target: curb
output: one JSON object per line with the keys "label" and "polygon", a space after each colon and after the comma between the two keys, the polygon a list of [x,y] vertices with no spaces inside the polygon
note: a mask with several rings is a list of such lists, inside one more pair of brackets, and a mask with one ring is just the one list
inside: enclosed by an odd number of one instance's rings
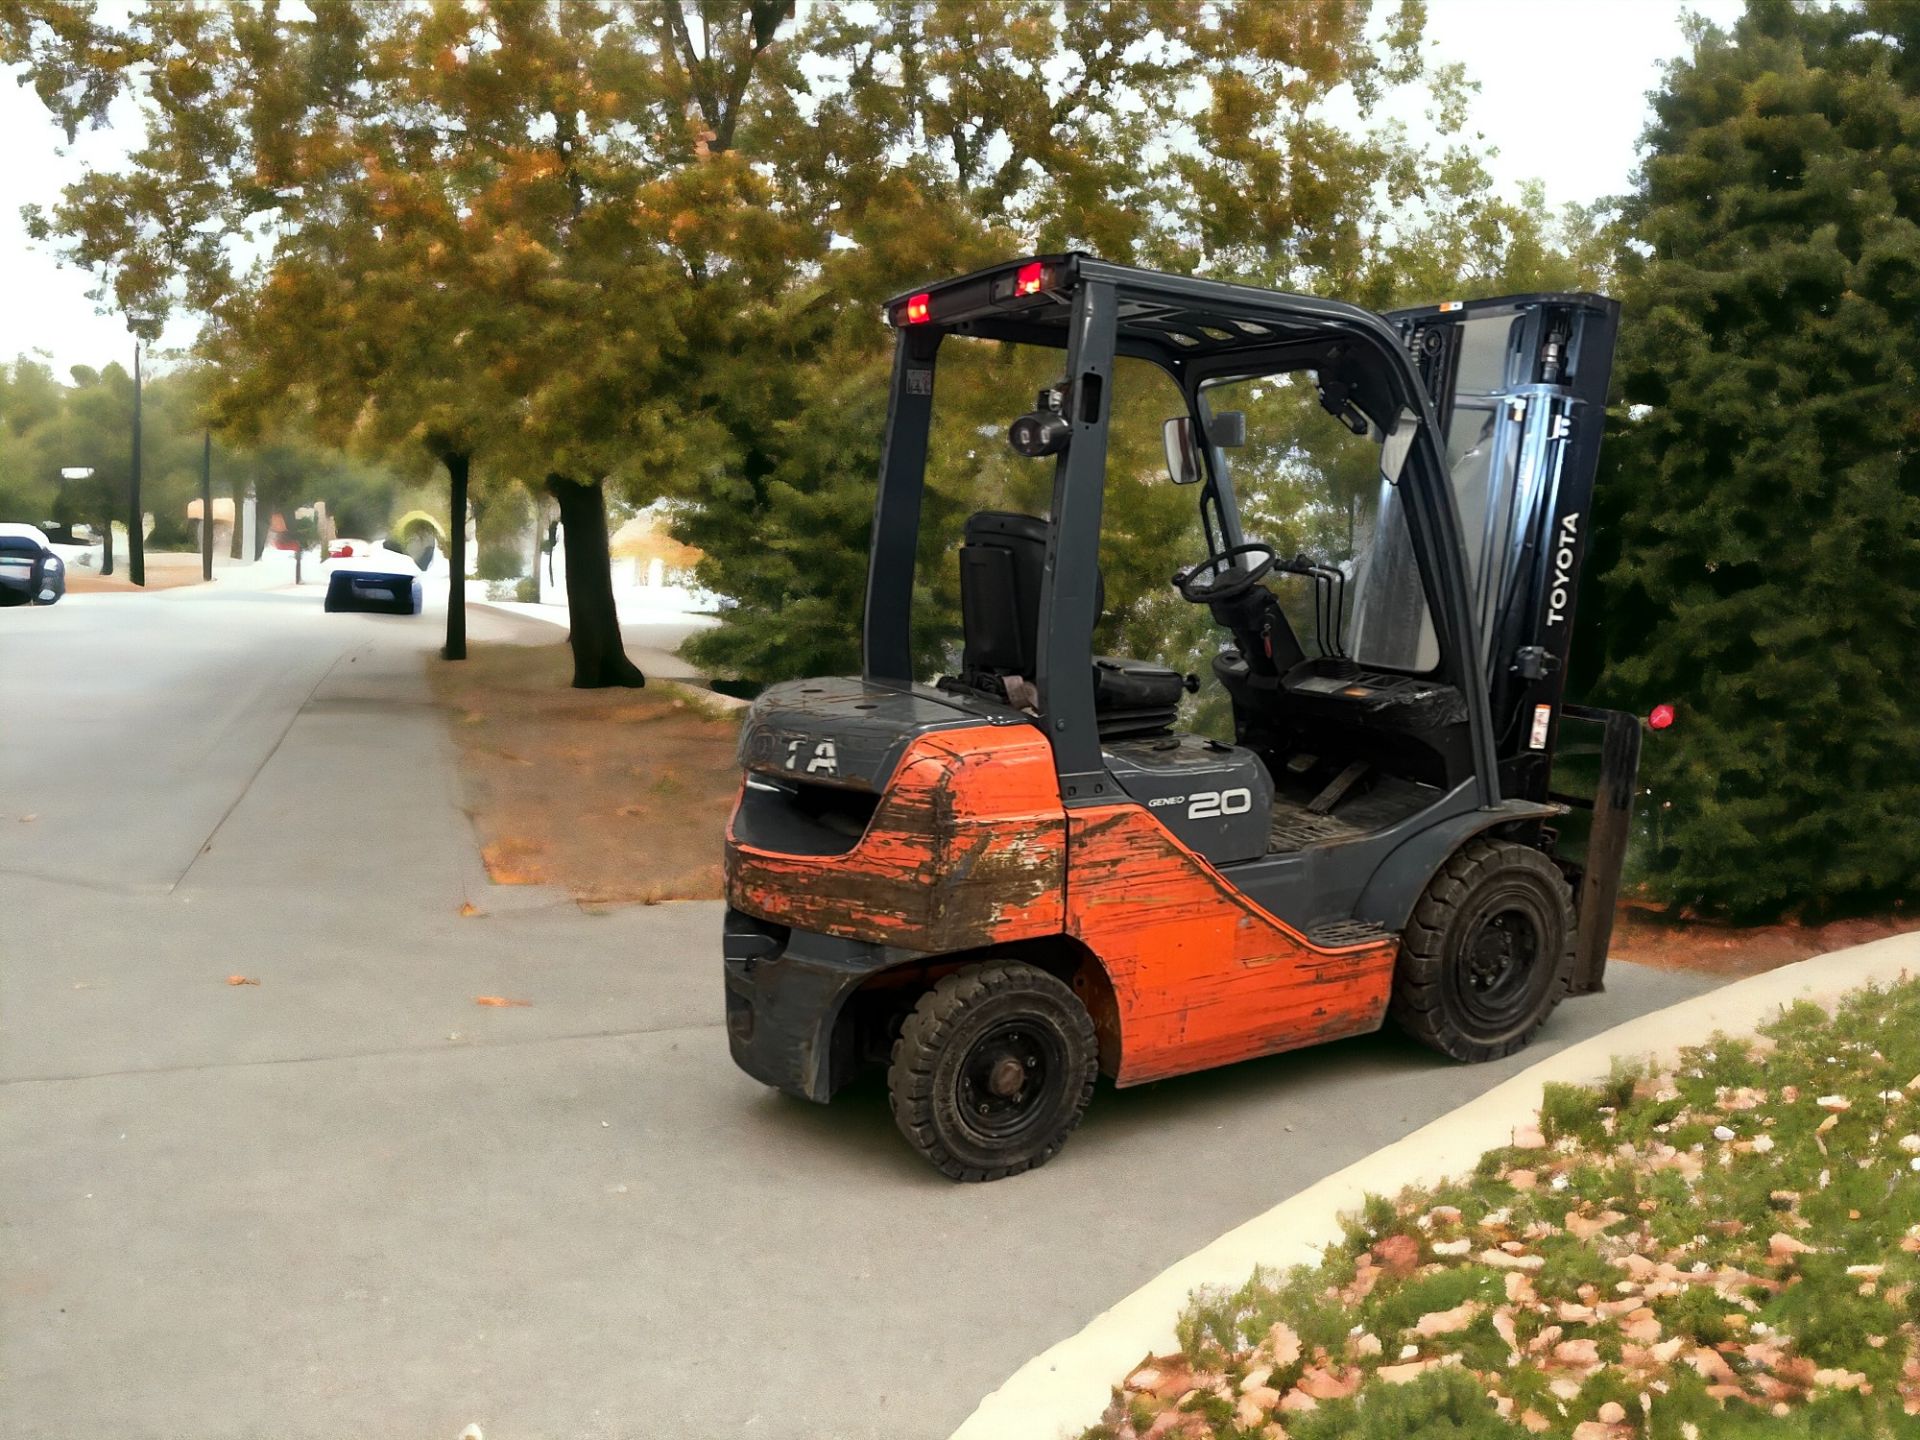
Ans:
{"label": "curb", "polygon": [[1096,1422],[1119,1378],[1144,1355],[1178,1349],[1173,1320],[1196,1288],[1243,1285],[1257,1265],[1273,1269],[1313,1262],[1340,1235],[1339,1216],[1358,1210],[1367,1194],[1391,1194],[1469,1171],[1484,1151],[1508,1143],[1519,1126],[1533,1121],[1545,1082],[1586,1083],[1606,1076],[1615,1056],[1670,1058],[1714,1033],[1750,1031],[1798,1000],[1825,1002],[1869,983],[1886,983],[1920,970],[1920,931],[1817,956],[1734,984],[1622,1024],[1543,1060],[1458,1109],[1289,1198],[1171,1266],[1071,1336],[1036,1356],[981,1402],[950,1440],[1061,1440]]}

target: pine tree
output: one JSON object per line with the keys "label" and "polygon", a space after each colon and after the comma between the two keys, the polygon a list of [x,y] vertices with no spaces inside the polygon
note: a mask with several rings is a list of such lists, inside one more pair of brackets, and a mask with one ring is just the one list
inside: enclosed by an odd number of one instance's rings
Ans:
{"label": "pine tree", "polygon": [[1756,0],[1728,35],[1704,27],[1655,98],[1648,157],[1623,216],[1625,319],[1615,378],[1625,409],[1609,422],[1581,649],[1603,665],[1598,696],[1633,709],[1673,701],[1680,720],[1647,744],[1642,773],[1652,793],[1651,843],[1640,850],[1649,891],[1672,904],[1749,919],[1881,907],[1910,892],[1920,871],[1920,552],[1920,222],[1920,16],[1910,7],[1829,8]]}

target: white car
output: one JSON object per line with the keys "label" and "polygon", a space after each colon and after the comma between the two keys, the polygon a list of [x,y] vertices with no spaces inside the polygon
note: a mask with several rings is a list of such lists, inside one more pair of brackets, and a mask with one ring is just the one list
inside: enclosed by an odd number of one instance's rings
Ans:
{"label": "white car", "polygon": [[0,522],[0,606],[54,604],[65,594],[65,564],[38,527],[20,522]]}

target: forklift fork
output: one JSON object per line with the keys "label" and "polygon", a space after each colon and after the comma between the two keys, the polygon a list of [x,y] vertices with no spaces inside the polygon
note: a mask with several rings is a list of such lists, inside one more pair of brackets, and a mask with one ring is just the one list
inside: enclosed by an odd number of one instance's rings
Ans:
{"label": "forklift fork", "polygon": [[1599,774],[1592,799],[1555,793],[1552,800],[1592,811],[1592,819],[1576,892],[1577,929],[1575,962],[1568,989],[1571,994],[1596,993],[1604,989],[1604,978],[1625,854],[1631,830],[1641,743],[1641,722],[1636,715],[1567,703],[1562,710],[1563,717],[1602,725]]}

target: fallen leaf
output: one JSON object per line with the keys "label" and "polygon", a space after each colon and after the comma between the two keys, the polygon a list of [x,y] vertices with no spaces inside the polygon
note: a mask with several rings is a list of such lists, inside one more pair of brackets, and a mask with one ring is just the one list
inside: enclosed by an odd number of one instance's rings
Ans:
{"label": "fallen leaf", "polygon": [[1276,1323],[1271,1327],[1268,1337],[1268,1344],[1277,1367],[1284,1368],[1296,1362],[1301,1355],[1301,1343],[1297,1333],[1284,1323]]}
{"label": "fallen leaf", "polygon": [[1578,1338],[1558,1342],[1551,1351],[1553,1360],[1563,1364],[1585,1366],[1595,1365],[1600,1362],[1597,1341],[1587,1338]]}
{"label": "fallen leaf", "polygon": [[260,983],[258,979],[244,976],[244,975],[235,974],[226,977],[226,982],[229,986],[256,985]]}
{"label": "fallen leaf", "polygon": [[495,996],[480,996],[475,998],[475,1003],[480,1006],[493,1007],[528,1007],[533,1004],[530,1000],[510,998]]}
{"label": "fallen leaf", "polygon": [[1448,1310],[1431,1312],[1421,1316],[1412,1328],[1414,1334],[1429,1338],[1458,1332],[1469,1327],[1485,1307],[1477,1302],[1470,1300]]}
{"label": "fallen leaf", "polygon": [[468,917],[478,915],[482,913],[478,908],[470,902],[466,902],[462,904],[458,913],[463,917]]}
{"label": "fallen leaf", "polygon": [[1393,1235],[1380,1240],[1372,1248],[1372,1253],[1383,1268],[1391,1274],[1402,1275],[1410,1273],[1419,1263],[1420,1244],[1408,1235]]}
{"label": "fallen leaf", "polygon": [[1784,1262],[1790,1255],[1809,1253],[1815,1248],[1783,1232],[1777,1232],[1769,1239],[1769,1256],[1776,1263]]}
{"label": "fallen leaf", "polygon": [[37,813],[28,813],[18,816],[18,823],[31,823],[38,819]]}

